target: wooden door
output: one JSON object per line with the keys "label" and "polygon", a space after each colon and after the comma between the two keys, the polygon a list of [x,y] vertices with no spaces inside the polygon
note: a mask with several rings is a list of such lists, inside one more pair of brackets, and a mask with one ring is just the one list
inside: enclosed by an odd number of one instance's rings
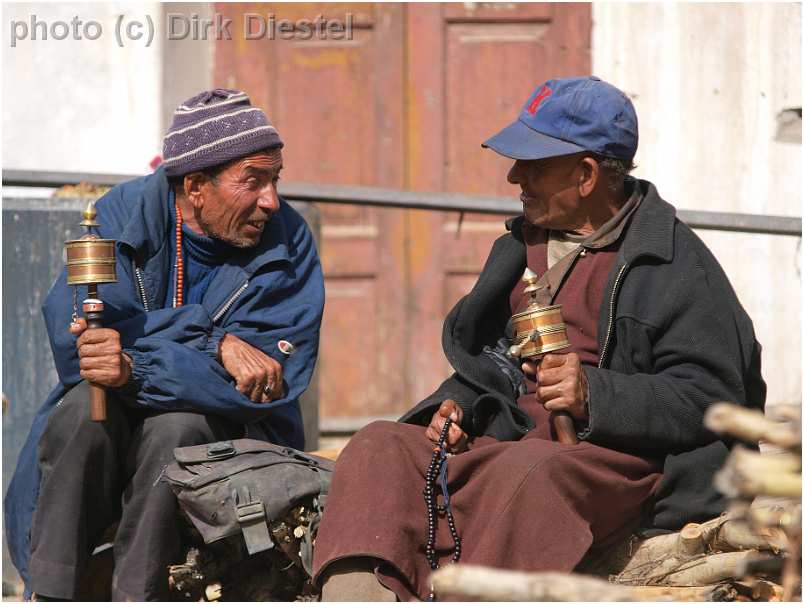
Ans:
{"label": "wooden door", "polygon": [[[233,40],[216,42],[215,85],[246,89],[253,101],[265,109],[285,140],[285,180],[324,184],[345,184],[500,195],[519,194],[504,180],[510,162],[479,146],[482,141],[512,120],[535,85],[551,77],[589,74],[590,9],[588,4],[418,4],[303,4],[217,4],[215,10],[232,19]],[[318,371],[321,417],[330,418],[400,414],[429,393],[450,373],[439,344],[443,319],[450,308],[473,284],[494,239],[503,232],[503,218],[459,213],[369,208],[319,203],[322,219],[321,255],[326,279],[326,301]],[[348,12],[354,25],[352,40],[244,40],[242,28],[245,12],[294,20],[320,14],[345,21]]]}

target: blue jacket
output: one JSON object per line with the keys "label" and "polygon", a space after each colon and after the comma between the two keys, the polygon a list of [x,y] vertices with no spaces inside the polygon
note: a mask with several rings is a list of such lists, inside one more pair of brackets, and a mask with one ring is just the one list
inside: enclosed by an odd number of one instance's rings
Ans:
{"label": "blue jacket", "polygon": [[[117,283],[100,285],[99,294],[105,305],[103,324],[120,332],[123,349],[134,361],[132,379],[137,391],[135,404],[157,410],[216,414],[247,425],[247,436],[303,449],[303,424],[298,399],[307,387],[315,365],[324,300],[323,276],[313,237],[302,217],[283,200],[266,227],[259,244],[220,267],[200,304],[190,304],[178,308],[164,307],[171,267],[169,231],[168,181],[162,169],[153,174],[116,186],[96,203],[100,236],[116,240]],[[36,450],[51,411],[71,388],[81,381],[74,336],[68,332],[72,311],[73,287],[67,285],[64,270],[52,287],[42,307],[59,381],[35,418],[5,498],[5,527],[11,558],[27,585],[30,542],[29,532],[38,495],[40,475]],[[218,344],[225,333],[232,333],[282,363],[286,396],[269,404],[256,404],[235,389],[233,379],[216,359]],[[282,339],[295,345],[295,352],[287,357],[276,345]],[[79,302],[88,296],[85,285],[78,288]]]}

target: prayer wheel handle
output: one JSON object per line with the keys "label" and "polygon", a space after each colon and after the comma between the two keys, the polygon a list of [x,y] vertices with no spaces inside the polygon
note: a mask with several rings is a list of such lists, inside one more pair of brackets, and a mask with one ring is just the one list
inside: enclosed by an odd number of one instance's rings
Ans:
{"label": "prayer wheel handle", "polygon": [[[555,411],[551,413],[551,420],[558,442],[571,445],[578,444],[578,440],[573,418],[567,411]],[[540,355],[529,360],[536,362],[540,362],[544,355]]]}
{"label": "prayer wheel handle", "polygon": [[[105,421],[107,419],[106,394],[106,390],[103,386],[90,382],[90,420],[97,422]],[[91,291],[94,287],[90,286],[90,297],[83,302],[83,309],[87,324],[88,329],[96,329],[102,327],[101,319],[104,307],[103,302],[97,298],[97,286],[95,286],[95,292]]]}
{"label": "prayer wheel handle", "polygon": [[577,444],[578,442],[577,434],[575,430],[573,418],[569,413],[562,411],[552,413],[553,426],[556,432],[556,435],[559,442],[565,444]]}
{"label": "prayer wheel handle", "polygon": [[[563,444],[577,444],[578,440],[573,418],[568,412],[561,411],[552,412],[551,420],[556,433],[557,440]],[[509,357],[516,358],[521,349],[527,343],[526,341],[519,345],[512,346],[508,351]],[[536,363],[540,362],[544,355],[539,355],[526,359]]]}

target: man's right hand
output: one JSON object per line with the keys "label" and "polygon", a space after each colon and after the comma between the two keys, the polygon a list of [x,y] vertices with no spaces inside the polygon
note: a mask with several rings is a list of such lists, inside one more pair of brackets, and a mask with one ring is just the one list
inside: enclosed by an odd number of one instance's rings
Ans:
{"label": "man's right hand", "polygon": [[79,359],[80,374],[81,378],[101,386],[112,387],[120,387],[127,383],[131,376],[133,364],[131,358],[122,351],[119,332],[110,328],[98,328],[88,329],[86,318],[80,317],[70,324],[69,331],[77,337],[76,346]]}
{"label": "man's right hand", "polygon": [[219,359],[222,365],[235,380],[237,390],[251,400],[258,403],[265,403],[283,397],[283,373],[281,364],[263,352],[234,335],[227,333],[222,339],[219,346]]}
{"label": "man's right hand", "polygon": [[447,399],[441,405],[438,410],[433,416],[425,434],[429,440],[437,444],[447,418],[451,418],[453,422],[449,429],[446,441],[447,448],[450,452],[457,453],[464,451],[467,447],[468,435],[459,427],[463,416],[463,412],[459,405],[453,400]]}

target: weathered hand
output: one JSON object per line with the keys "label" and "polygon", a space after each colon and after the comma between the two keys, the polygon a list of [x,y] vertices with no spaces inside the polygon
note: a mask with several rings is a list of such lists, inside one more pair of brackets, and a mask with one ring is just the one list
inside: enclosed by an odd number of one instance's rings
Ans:
{"label": "weathered hand", "polygon": [[528,360],[522,364],[522,368],[527,377],[538,383],[537,393],[540,401],[548,411],[566,411],[574,418],[578,420],[588,420],[588,385],[585,374],[581,366],[579,357],[576,353],[558,354],[547,353],[538,364]]}
{"label": "weathered hand", "polygon": [[453,422],[449,429],[446,441],[447,449],[454,453],[460,452],[466,449],[467,445],[468,435],[459,427],[463,416],[463,412],[459,405],[453,400],[447,399],[441,405],[437,411],[433,416],[425,434],[434,443],[438,443],[442,431],[447,418],[451,418]]}
{"label": "weathered hand", "polygon": [[219,348],[219,359],[222,365],[236,381],[236,389],[254,402],[266,403],[282,397],[283,393],[283,373],[281,364],[261,351],[234,335],[227,333],[221,340]]}
{"label": "weathered hand", "polygon": [[84,379],[98,385],[110,387],[118,387],[127,383],[130,377],[133,364],[131,358],[122,352],[119,333],[115,330],[110,328],[98,328],[88,329],[86,319],[79,318],[70,325],[69,331],[78,337],[76,344],[79,360],[80,376]]}

